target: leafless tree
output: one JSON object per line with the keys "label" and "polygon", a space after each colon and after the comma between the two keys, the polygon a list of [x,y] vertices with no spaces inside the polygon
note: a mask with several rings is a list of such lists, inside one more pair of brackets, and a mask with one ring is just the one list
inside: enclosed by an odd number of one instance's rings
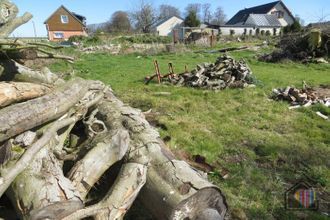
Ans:
{"label": "leafless tree", "polygon": [[209,23],[210,23],[210,22],[212,19],[211,8],[211,4],[207,3],[202,5],[202,9],[203,21]]}
{"label": "leafless tree", "polygon": [[198,18],[200,19],[201,5],[202,4],[196,3],[190,3],[192,4],[188,4],[185,9],[185,12],[186,16],[191,12],[195,12]]}
{"label": "leafless tree", "polygon": [[222,25],[226,23],[226,15],[223,10],[224,9],[220,6],[219,6],[214,13],[213,18],[211,23],[215,25]]}
{"label": "leafless tree", "polygon": [[171,5],[163,4],[159,6],[159,19],[169,18],[170,17],[175,16],[180,17],[180,13],[181,14],[179,9]]}
{"label": "leafless tree", "polygon": [[144,0],[140,0],[135,8],[137,9],[131,12],[131,18],[134,23],[135,23],[135,27],[138,31],[142,31],[144,33],[150,33],[152,24],[154,24],[157,20],[156,11],[152,5],[151,3],[147,2]]}
{"label": "leafless tree", "polygon": [[113,14],[108,25],[107,30],[111,32],[129,32],[131,29],[131,23],[127,12],[121,11],[117,11],[113,13]]}

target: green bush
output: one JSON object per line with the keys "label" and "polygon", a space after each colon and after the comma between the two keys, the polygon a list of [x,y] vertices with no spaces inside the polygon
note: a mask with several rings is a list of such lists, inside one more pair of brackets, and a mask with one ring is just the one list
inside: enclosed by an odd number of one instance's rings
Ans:
{"label": "green bush", "polygon": [[231,29],[230,30],[230,34],[232,37],[235,33],[235,30]]}
{"label": "green bush", "polygon": [[97,35],[91,36],[79,36],[75,35],[77,36],[72,36],[67,40],[71,42],[76,42],[86,44],[96,44],[101,42],[101,40]]}
{"label": "green bush", "polygon": [[155,43],[170,43],[172,42],[172,38],[167,36],[160,36],[152,34],[145,34],[141,35],[125,36],[118,39],[118,40],[123,43],[125,42],[141,44],[142,43],[146,44]]}
{"label": "green bush", "polygon": [[269,30],[268,29],[265,33],[266,36],[270,36],[271,34]]}
{"label": "green bush", "polygon": [[262,37],[263,36],[265,35],[265,31],[263,30],[262,29],[260,33]]}

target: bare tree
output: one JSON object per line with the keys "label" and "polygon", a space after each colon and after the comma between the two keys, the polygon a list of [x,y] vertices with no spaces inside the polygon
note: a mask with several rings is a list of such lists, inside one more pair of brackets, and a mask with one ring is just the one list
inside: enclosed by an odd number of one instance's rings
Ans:
{"label": "bare tree", "polygon": [[173,6],[165,4],[163,4],[159,6],[159,19],[169,18],[170,17],[175,16],[180,17],[180,13],[181,14],[179,9]]}
{"label": "bare tree", "polygon": [[108,25],[107,30],[113,32],[129,32],[131,29],[131,23],[127,12],[121,11],[117,11],[113,13],[113,14]]}
{"label": "bare tree", "polygon": [[201,5],[202,4],[196,3],[190,3],[192,4],[188,4],[185,9],[185,13],[187,17],[191,12],[193,12],[197,15],[198,19],[200,19]]}
{"label": "bare tree", "polygon": [[136,10],[131,13],[131,17],[134,23],[135,23],[135,27],[138,31],[142,31],[144,33],[150,33],[151,31],[151,27],[157,20],[156,11],[152,5],[152,4],[147,2],[143,0],[140,0],[137,6],[136,5]]}
{"label": "bare tree", "polygon": [[203,21],[209,23],[210,23],[211,19],[212,19],[211,8],[211,4],[207,3],[202,5],[202,9]]}
{"label": "bare tree", "polygon": [[226,23],[226,15],[223,10],[224,9],[220,6],[219,6],[214,13],[213,18],[211,23],[215,25],[222,25]]}

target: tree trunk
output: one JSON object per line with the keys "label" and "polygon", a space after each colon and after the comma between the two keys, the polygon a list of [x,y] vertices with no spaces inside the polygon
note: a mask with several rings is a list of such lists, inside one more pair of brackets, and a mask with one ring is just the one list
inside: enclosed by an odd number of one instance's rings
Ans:
{"label": "tree trunk", "polygon": [[56,148],[58,150],[63,148],[64,142],[70,131],[73,126],[69,126],[64,132],[57,135],[51,139],[51,141],[36,154],[32,162],[21,174],[16,177],[7,194],[12,199],[12,204],[16,205],[16,209],[23,219],[37,220],[40,219],[60,219],[83,207],[82,200],[79,193],[72,184],[71,181],[64,176],[62,168],[62,164],[55,156],[53,152]]}
{"label": "tree trunk", "polygon": [[50,91],[50,88],[47,87],[43,85],[37,84],[28,83],[12,82],[0,82],[0,107],[3,107],[9,105],[13,103],[27,100],[35,98],[41,96]]}
{"label": "tree trunk", "polygon": [[27,130],[31,129],[62,116],[80,100],[85,96],[91,84],[91,82],[80,79],[76,79],[66,83],[49,94],[26,102],[13,105],[0,110],[0,124],[2,125],[0,128],[0,142],[19,134]]}
{"label": "tree trunk", "polygon": [[204,216],[208,215],[212,219],[223,219],[227,210],[227,205],[224,197],[218,187],[208,182],[202,175],[192,168],[185,162],[175,160],[172,154],[165,149],[164,144],[161,140],[158,133],[149,124],[144,118],[141,112],[125,105],[120,101],[108,90],[106,93],[106,100],[98,105],[99,112],[105,120],[106,127],[118,127],[122,126],[130,132],[131,143],[128,161],[141,164],[148,164],[147,181],[139,196],[143,203],[157,219],[200,219]]}

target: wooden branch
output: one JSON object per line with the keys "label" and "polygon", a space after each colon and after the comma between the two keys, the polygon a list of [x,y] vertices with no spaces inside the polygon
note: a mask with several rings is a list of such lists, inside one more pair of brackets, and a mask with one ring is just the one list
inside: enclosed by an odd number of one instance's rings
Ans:
{"label": "wooden branch", "polygon": [[144,186],[146,179],[147,168],[145,165],[134,163],[128,163],[124,164],[113,186],[109,191],[102,201],[94,205],[78,211],[62,219],[63,220],[73,220],[85,218],[91,216],[95,216],[95,219],[100,220],[107,220],[122,219],[135,200],[142,187]]}
{"label": "wooden branch", "polygon": [[17,213],[21,215],[23,219],[59,219],[74,212],[79,209],[83,208],[83,204],[78,191],[74,187],[70,181],[64,176],[62,168],[62,163],[58,161],[53,153],[55,149],[63,149],[64,141],[69,134],[72,127],[72,125],[54,133],[50,136],[50,141],[37,153],[33,155],[33,158],[28,167],[19,175],[15,178],[7,192],[7,194],[16,208]]}
{"label": "wooden branch", "polygon": [[33,17],[31,13],[26,12],[23,16],[15,18],[12,20],[7,22],[3,25],[0,28],[0,38],[5,38],[9,36],[15,29],[22,25],[26,23]]}
{"label": "wooden branch", "polygon": [[119,130],[115,129],[110,132],[104,137],[102,136],[100,141],[98,137],[91,145],[94,146],[82,160],[78,161],[68,174],[69,178],[80,193],[82,199],[84,199],[89,191],[104,173],[107,170],[115,163],[123,158],[126,153],[128,149],[129,143],[129,135],[127,131],[122,129]]}
{"label": "wooden branch", "polygon": [[78,78],[70,81],[46,95],[26,102],[13,105],[0,110],[0,124],[2,125],[0,128],[0,142],[10,138],[23,132],[50,121],[58,118],[66,113],[71,108],[81,100],[87,92],[92,82],[86,81]]}
{"label": "wooden branch", "polygon": [[165,149],[165,145],[161,140],[157,131],[149,125],[141,112],[125,105],[114,96],[111,91],[107,91],[105,96],[106,100],[100,103],[97,107],[102,118],[106,118],[105,124],[109,127],[113,127],[120,124],[130,132],[131,146],[129,155],[127,159],[129,162],[133,162],[141,164],[148,164],[148,169],[146,186],[142,190],[139,196],[145,207],[154,215],[156,219],[196,219],[205,215],[204,210],[213,215],[214,219],[224,219],[227,209],[226,201],[219,188],[207,181],[200,173],[193,169],[185,162],[175,160],[173,156],[169,151]]}
{"label": "wooden branch", "polygon": [[26,151],[20,159],[14,164],[1,169],[0,186],[0,198],[13,181],[23,170],[27,168],[27,167],[33,159],[35,155],[55,136],[57,131],[67,126],[76,122],[79,118],[76,116],[70,118],[58,121],[51,126],[46,132],[44,132],[43,136],[29,148]]}
{"label": "wooden branch", "polygon": [[11,104],[14,103],[31,99],[39,97],[50,91],[50,88],[43,85],[30,83],[12,82],[0,82],[0,108]]}
{"label": "wooden branch", "polygon": [[4,68],[4,72],[0,78],[0,81],[14,81],[12,80],[19,81],[35,83],[56,84],[64,83],[64,80],[59,78],[56,74],[52,73],[49,69],[45,67],[41,71],[33,70],[18,63],[13,60],[1,60],[0,58],[0,63]]}
{"label": "wooden branch", "polygon": [[38,51],[46,55],[38,55],[38,58],[45,58],[43,59],[47,58],[60,59],[62,59],[70,61],[74,61],[74,58],[69,56],[54,54],[45,50],[41,49],[42,48],[37,48],[37,52]]}

